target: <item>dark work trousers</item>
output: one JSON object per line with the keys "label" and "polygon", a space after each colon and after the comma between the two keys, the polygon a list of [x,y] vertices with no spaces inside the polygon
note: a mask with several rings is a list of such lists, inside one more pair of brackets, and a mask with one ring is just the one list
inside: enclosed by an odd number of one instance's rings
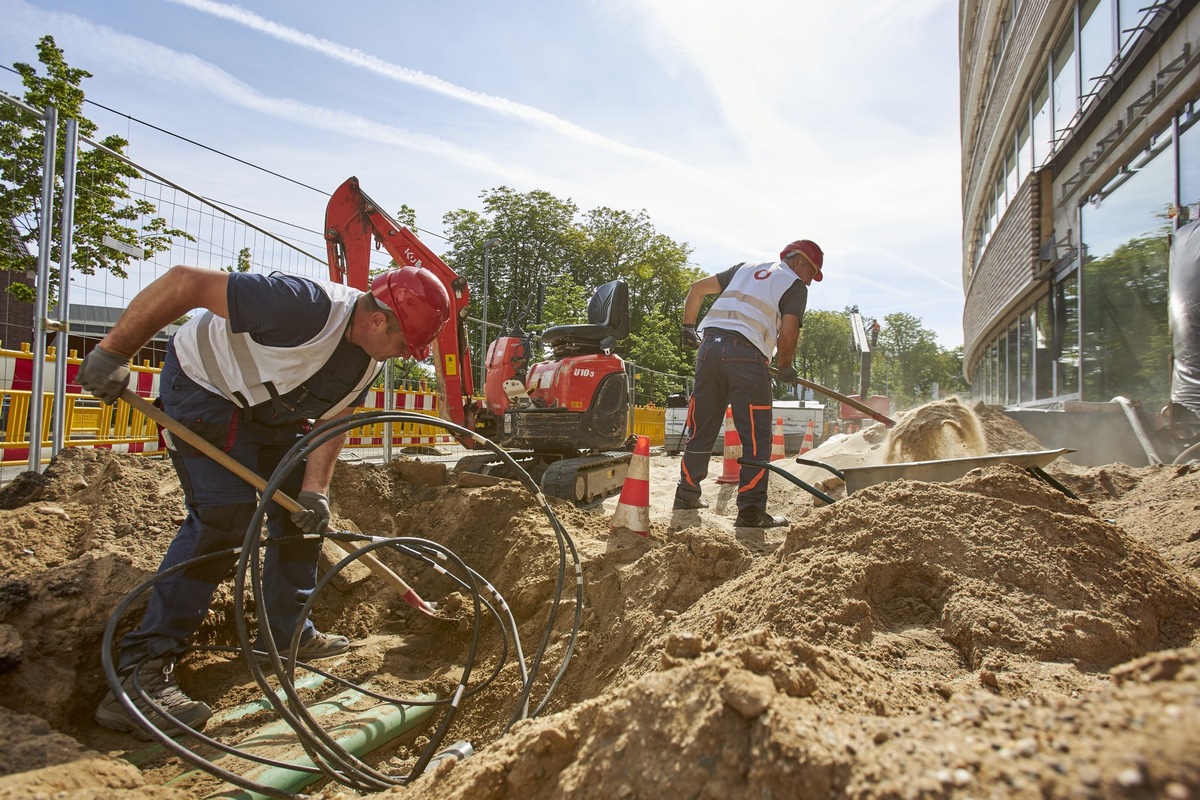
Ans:
{"label": "dark work trousers", "polygon": [[[769,462],[772,442],[771,416],[772,408],[771,380],[767,357],[740,335],[708,329],[697,354],[694,391],[690,400],[683,438],[684,448],[681,465],[681,477],[675,495],[681,499],[694,500],[701,495],[700,483],[707,475],[716,437],[721,432],[727,406],[731,407],[734,424],[741,442],[743,458]],[[739,510],[752,507],[765,511],[767,496],[767,470],[742,465],[739,471],[739,490],[737,504]]]}
{"label": "dark work trousers", "polygon": [[[187,515],[161,562],[159,573],[197,557],[242,545],[258,502],[257,492],[250,484],[178,438],[169,454],[184,491]],[[235,404],[198,386],[179,369],[171,352],[160,375],[160,394],[163,410],[246,467],[267,479],[305,428],[303,421],[274,426],[245,421]],[[205,617],[218,583],[231,576],[238,556],[232,555],[193,565],[155,583],[140,627],[122,638],[118,670],[129,670],[144,659],[179,653]],[[319,541],[312,540],[265,547],[261,560],[264,598],[276,647],[286,648],[298,624],[303,624],[302,640],[312,635],[312,622],[300,619],[302,608],[315,586]],[[285,509],[272,501],[266,510],[268,537],[300,535]],[[280,488],[293,499],[298,494],[303,476],[303,463],[294,470]]]}

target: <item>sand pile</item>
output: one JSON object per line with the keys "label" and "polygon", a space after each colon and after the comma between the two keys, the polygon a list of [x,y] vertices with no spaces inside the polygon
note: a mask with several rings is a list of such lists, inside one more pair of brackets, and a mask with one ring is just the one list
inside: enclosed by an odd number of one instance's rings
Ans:
{"label": "sand pile", "polygon": [[[533,701],[544,698],[572,645],[572,658],[539,717],[510,726],[521,684],[511,651],[503,666],[495,630],[484,632],[475,679],[497,672],[486,688],[465,700],[446,740],[468,739],[478,752],[463,762],[444,765],[394,793],[415,798],[750,796],[1200,796],[1200,475],[1185,467],[1079,469],[1059,459],[1050,469],[1078,501],[1011,465],[976,470],[951,483],[892,482],[861,489],[825,507],[783,479],[771,480],[771,509],[789,514],[792,526],[768,531],[735,529],[729,487],[704,485],[711,507],[696,513],[669,509],[679,458],[651,458],[651,536],[609,530],[614,498],[587,509],[551,504],[579,555],[584,585],[577,605],[570,564],[560,579],[560,547],[547,518],[514,483],[466,489],[439,469],[402,460],[385,466],[339,464],[333,495],[336,528],[390,536],[426,537],[442,544],[496,586],[512,608],[527,652],[547,638]],[[203,779],[163,788],[183,768],[169,755],[135,757],[140,743],[93,725],[89,715],[105,690],[98,655],[102,630],[119,598],[153,572],[182,512],[182,496],[167,464],[101,452],[65,451],[55,463],[40,498],[0,513],[0,713],[8,734],[0,760],[0,798],[76,790],[81,759],[111,757],[107,765],[77,797],[202,797],[218,786]],[[390,551],[377,551],[423,595],[449,611],[450,621],[429,620],[401,602],[376,577],[353,575],[325,592],[315,614],[319,627],[353,636],[356,646],[331,671],[394,693],[453,692],[469,643],[469,597],[433,571]],[[221,653],[194,652],[179,667],[184,688],[218,708],[246,701],[256,693],[243,664]],[[877,425],[807,454],[840,467],[883,462],[903,449]],[[1042,449],[1025,431],[1000,413],[966,408],[987,453]],[[231,593],[223,588],[198,644],[234,644]],[[415,762],[428,730],[372,757],[381,770],[400,776]],[[941,403],[906,416],[907,431],[964,417]],[[264,720],[252,717],[217,731],[232,740]],[[546,629],[561,581],[556,622]]]}

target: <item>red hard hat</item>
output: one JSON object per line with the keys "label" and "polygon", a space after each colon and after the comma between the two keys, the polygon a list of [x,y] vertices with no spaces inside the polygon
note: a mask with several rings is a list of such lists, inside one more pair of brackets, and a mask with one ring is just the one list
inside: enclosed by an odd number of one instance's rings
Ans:
{"label": "red hard hat", "polygon": [[822,280],[823,253],[820,247],[810,240],[797,240],[784,247],[780,254],[780,259],[783,260],[799,253],[804,255],[817,271],[813,279],[818,282]]}
{"label": "red hard hat", "polygon": [[431,350],[430,344],[437,336],[451,316],[449,293],[443,284],[430,270],[413,266],[385,271],[373,279],[370,291],[376,299],[395,313],[403,331],[410,351],[419,361],[429,357]]}

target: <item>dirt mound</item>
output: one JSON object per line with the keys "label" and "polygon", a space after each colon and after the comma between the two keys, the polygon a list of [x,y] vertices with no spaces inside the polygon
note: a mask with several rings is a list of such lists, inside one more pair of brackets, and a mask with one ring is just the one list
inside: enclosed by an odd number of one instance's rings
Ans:
{"label": "dirt mound", "polygon": [[[1116,796],[1200,796],[1200,564],[1200,476],[1183,467],[1081,469],[1059,459],[1050,471],[1078,500],[1014,467],[989,467],[947,484],[900,481],[870,486],[823,508],[786,481],[771,481],[771,504],[793,517],[791,528],[757,531],[732,527],[725,487],[705,487],[712,509],[673,513],[669,498],[679,460],[655,456],[650,537],[610,530],[611,502],[580,509],[552,499],[546,509],[514,482],[469,489],[433,464],[338,465],[332,495],[335,529],[401,539],[373,553],[440,609],[439,619],[419,613],[358,563],[328,584],[313,611],[317,626],[353,637],[352,652],[328,665],[332,673],[392,696],[453,695],[473,654],[472,687],[445,738],[471,741],[477,753],[461,763],[446,762],[399,792],[413,798],[725,796]],[[184,509],[170,465],[101,451],[67,450],[45,472],[49,480],[15,508],[0,510],[0,705],[9,744],[0,753],[0,797],[77,791],[83,796],[200,797],[218,788],[209,778],[162,787],[182,771],[177,758],[145,755],[136,741],[93,725],[90,714],[106,689],[99,666],[100,637],[116,605],[132,587],[150,579]],[[222,710],[261,695],[237,656],[200,648],[179,667],[183,689]],[[429,542],[462,562],[503,597],[520,634],[521,652],[484,616],[479,642],[472,641],[472,590],[412,554]],[[1042,449],[1017,423],[993,409],[971,407],[990,452]],[[221,588],[196,644],[220,648],[237,643],[232,589]],[[433,731],[425,728],[371,758],[388,775],[406,775]],[[850,459],[881,459],[887,441],[880,425],[830,444]],[[270,717],[264,712],[214,727],[221,741],[233,741]],[[523,682],[517,655],[534,674],[528,698],[537,718],[521,720]],[[911,429],[946,415],[917,410]],[[141,613],[135,601],[121,629]]]}

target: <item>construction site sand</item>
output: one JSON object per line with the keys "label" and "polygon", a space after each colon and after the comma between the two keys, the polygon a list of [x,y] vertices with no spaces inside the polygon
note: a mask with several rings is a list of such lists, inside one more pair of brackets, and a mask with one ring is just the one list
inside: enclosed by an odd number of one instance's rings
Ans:
{"label": "construction site sand", "polygon": [[[469,740],[478,752],[380,795],[420,798],[697,797],[1200,797],[1200,473],[1187,466],[1081,468],[1059,458],[1046,470],[1080,497],[1076,501],[1012,465],[975,470],[950,483],[887,482],[847,494],[830,472],[786,459],[775,464],[836,498],[829,506],[777,475],[771,480],[769,509],[792,519],[787,527],[759,530],[733,527],[736,486],[717,483],[723,460],[714,457],[702,511],[671,510],[679,458],[650,457],[650,536],[609,528],[616,497],[583,509],[554,500],[553,509],[578,548],[585,583],[578,648],[543,714],[510,726],[520,681],[511,659],[490,687],[464,701],[445,741]],[[0,798],[201,798],[220,786],[210,777],[163,786],[188,765],[93,723],[90,715],[106,690],[98,654],[104,627],[118,601],[153,572],[183,513],[179,483],[166,463],[100,451],[65,450],[46,471],[46,486],[6,487],[0,529]],[[435,465],[402,459],[385,466],[339,464],[332,494],[336,528],[437,540],[495,585],[512,607],[528,654],[542,638],[560,559],[548,521],[516,482],[468,489]],[[452,691],[464,664],[468,610],[436,575],[388,551],[376,551],[425,597],[442,602],[460,621],[437,621],[417,614],[374,576],[324,592],[313,616],[319,626],[356,640],[348,656],[328,662],[335,673],[396,695]],[[832,440],[805,456],[838,468],[882,464],[889,458],[1042,449],[1028,433],[999,411],[939,403],[909,412],[890,438],[881,425]],[[220,710],[259,696],[244,664],[225,655],[196,651],[178,669],[183,688]],[[223,585],[196,643],[226,646],[236,641],[231,588]],[[568,589],[533,698],[538,702],[562,657],[575,607]],[[406,775],[427,739],[427,729],[372,758],[387,774]],[[264,711],[211,731],[230,743],[270,719]],[[488,675],[497,655],[495,637],[485,637],[476,676]],[[962,432],[964,414],[979,421],[982,442]],[[360,796],[331,784],[315,797]]]}

